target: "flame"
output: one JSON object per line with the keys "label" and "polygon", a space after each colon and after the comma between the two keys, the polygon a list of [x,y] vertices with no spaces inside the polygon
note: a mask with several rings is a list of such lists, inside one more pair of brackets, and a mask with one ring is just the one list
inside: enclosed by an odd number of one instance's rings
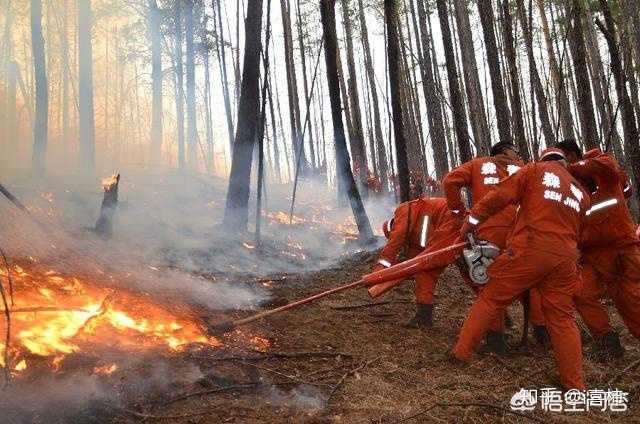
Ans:
{"label": "flame", "polygon": [[117,371],[118,367],[116,364],[109,364],[111,365],[98,366],[93,368],[93,373],[97,374],[108,375],[109,375]]}
{"label": "flame", "polygon": [[[123,290],[114,291],[77,277],[70,277],[53,270],[45,270],[32,263],[28,272],[22,267],[15,265],[11,271],[14,278],[15,304],[12,308],[12,339],[8,354],[16,372],[27,368],[25,357],[36,355],[46,358],[53,370],[57,370],[67,355],[78,352],[111,349],[134,351],[155,349],[168,352],[177,352],[194,343],[216,347],[222,344],[216,339],[208,336],[203,328],[191,319],[156,303],[147,296]],[[4,366],[4,341],[0,341],[0,365]],[[100,371],[108,371],[113,366],[109,365]],[[0,275],[6,275],[6,271],[0,270]]]}
{"label": "flame", "polygon": [[[277,225],[295,227],[304,227],[307,229],[315,231],[322,229],[327,230],[333,240],[342,244],[346,244],[349,241],[358,239],[358,232],[355,220],[351,215],[341,221],[331,214],[335,211],[328,205],[319,206],[305,205],[304,207],[305,213],[295,214],[290,217],[289,213],[283,211],[269,212],[264,213],[269,225]],[[299,244],[295,243],[289,243],[289,247],[299,250]],[[295,254],[290,254],[290,256],[300,256]],[[301,257],[301,259],[306,259],[306,257]]]}
{"label": "flame", "polygon": [[102,179],[101,184],[105,192],[106,191],[110,191],[118,182],[119,176],[116,174],[113,175]]}

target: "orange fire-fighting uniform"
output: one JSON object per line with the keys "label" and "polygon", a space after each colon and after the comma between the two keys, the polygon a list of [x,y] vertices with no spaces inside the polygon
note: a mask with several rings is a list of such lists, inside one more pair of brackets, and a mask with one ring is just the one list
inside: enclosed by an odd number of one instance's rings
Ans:
{"label": "orange fire-fighting uniform", "polygon": [[[424,197],[400,204],[395,211],[393,219],[384,223],[383,228],[388,239],[387,243],[381,252],[378,262],[378,267],[389,267],[397,262],[398,256],[404,247],[407,259],[415,257],[431,243],[435,230],[450,218],[445,198],[428,198]],[[441,267],[416,274],[415,278],[416,282],[415,293],[417,304],[428,305],[433,304],[434,293],[437,280],[445,267]]]}
{"label": "orange fire-fighting uniform", "polygon": [[476,347],[484,336],[493,320],[515,299],[530,288],[537,287],[542,297],[542,309],[550,336],[562,384],[567,388],[584,389],[582,370],[582,356],[580,335],[573,317],[573,297],[580,284],[577,268],[579,229],[586,210],[589,206],[589,197],[575,178],[557,161],[529,163],[518,172],[503,181],[472,208],[464,228],[465,233],[467,225],[479,225],[488,221],[508,205],[520,205],[507,251],[500,255],[489,268],[490,281],[475,302],[464,324],[452,353],[458,360],[469,361]]}
{"label": "orange fire-fighting uniform", "polygon": [[629,330],[635,337],[640,339],[640,242],[635,232],[635,226],[625,200],[625,188],[631,191],[627,178],[612,155],[603,153],[599,150],[592,150],[586,154],[584,159],[572,165],[568,169],[574,176],[596,190],[591,195],[591,207],[586,214],[584,230],[580,241],[583,288],[575,298],[576,307],[592,334],[597,339],[613,331],[608,314],[600,299],[608,293]]}
{"label": "orange fire-fighting uniform", "polygon": [[[461,194],[462,189],[468,186],[471,190],[471,206],[482,199],[495,188],[499,181],[517,172],[523,164],[521,161],[516,161],[503,154],[490,157],[479,157],[464,164],[447,174],[443,180],[443,187],[450,210],[455,214],[462,215],[466,210]],[[502,249],[506,247],[508,237],[515,221],[516,213],[516,205],[509,205],[497,214],[481,224],[477,229],[476,234],[479,239],[488,241]],[[530,308],[529,317],[532,325],[544,326],[544,319],[541,308],[541,300],[538,292],[534,288],[530,294]],[[466,277],[465,279],[477,293],[483,287],[471,283]],[[495,325],[496,330],[500,327]]]}

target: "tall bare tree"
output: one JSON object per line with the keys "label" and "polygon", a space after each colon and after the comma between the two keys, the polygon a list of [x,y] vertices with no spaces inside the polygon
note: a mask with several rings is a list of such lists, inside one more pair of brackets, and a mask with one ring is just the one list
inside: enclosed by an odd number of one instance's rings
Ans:
{"label": "tall bare tree", "polygon": [[584,38],[583,23],[584,11],[582,3],[583,0],[572,0],[571,6],[572,12],[569,17],[571,22],[570,25],[568,38],[573,60],[573,66],[576,74],[580,76],[576,80],[578,99],[578,109],[582,131],[582,138],[586,147],[590,149],[598,146],[598,135],[593,104],[591,88],[586,60],[587,51]]}
{"label": "tall bare tree", "polygon": [[367,197],[367,158],[361,114],[360,105],[360,96],[357,84],[357,78],[354,54],[353,39],[354,38],[353,27],[349,0],[341,0],[343,23],[345,30],[345,39],[347,58],[347,67],[349,76],[347,81],[348,89],[348,98],[345,100],[350,102],[350,109],[353,128],[353,134],[354,140],[351,141],[353,161],[358,171],[358,177],[363,196]]}
{"label": "tall bare tree", "polygon": [[541,123],[544,136],[547,146],[555,144],[555,135],[552,128],[549,113],[547,106],[547,100],[541,80],[538,71],[533,48],[533,37],[532,30],[529,25],[523,0],[516,0],[518,15],[522,29],[523,29],[525,45],[527,53],[529,73],[532,86],[533,85],[538,107],[539,117]]}
{"label": "tall bare tree", "polygon": [[422,46],[422,60],[420,64],[421,70],[423,90],[427,108],[427,113],[432,150],[434,154],[436,173],[437,179],[442,179],[448,170],[448,164],[446,152],[446,142],[445,133],[442,116],[443,112],[439,95],[441,92],[436,85],[434,74],[437,72],[437,68],[433,66],[432,58],[431,35],[427,27],[427,15],[424,2],[420,0],[417,0],[417,7]]}
{"label": "tall bare tree", "polygon": [[[507,66],[509,70],[513,118],[513,131],[516,143],[519,148],[522,158],[529,162],[531,157],[529,150],[529,145],[526,138],[523,120],[522,103],[520,92],[519,76],[517,64],[517,59],[514,41],[512,17],[510,9],[509,0],[503,0],[501,9],[502,13],[503,23],[502,27],[504,48],[507,59]],[[496,107],[496,113],[500,114]]]}
{"label": "tall bare tree", "polygon": [[[469,109],[469,117],[473,134],[479,153],[484,154],[488,153],[491,144],[491,140],[486,113],[484,108],[484,104],[481,85],[479,80],[473,39],[466,0],[454,0],[455,6],[455,16],[458,33],[458,39],[460,48],[463,73]],[[480,5],[488,2],[479,2]]]}
{"label": "tall bare tree", "polygon": [[262,26],[262,0],[247,0],[247,14],[245,22],[245,37],[244,58],[241,91],[238,112],[238,123],[232,158],[232,162],[227,193],[225,211],[223,223],[224,229],[232,234],[239,231],[243,233],[247,229],[250,180],[254,146],[258,134],[260,118],[259,96],[260,88],[260,60],[262,48],[261,30]]}
{"label": "tall bare tree", "polygon": [[398,6],[395,0],[385,0],[384,5],[386,36],[387,34],[387,57],[389,72],[389,79],[391,103],[393,114],[393,126],[396,151],[396,157],[397,179],[399,185],[400,201],[404,202],[409,200],[410,196],[410,189],[409,170],[407,152],[407,146],[405,138],[403,118],[404,115],[401,98],[401,82],[400,51],[400,42],[397,27],[399,25],[398,14]]}
{"label": "tall bare tree", "polygon": [[376,79],[370,47],[368,33],[363,4],[363,0],[358,0],[358,14],[360,23],[361,37],[364,55],[364,62],[371,99],[371,106],[373,114],[373,121],[375,140],[375,149],[377,153],[379,176],[384,191],[386,191],[388,184],[388,172],[387,158],[383,138],[378,95],[376,83]]}
{"label": "tall bare tree", "polygon": [[93,72],[92,31],[92,24],[93,20],[91,6],[91,2],[83,0],[77,0],[78,18],[78,37],[79,89],[79,125],[80,147],[80,165],[86,172],[93,172],[95,165],[95,128],[94,105]]}
{"label": "tall bare tree", "polygon": [[472,154],[469,137],[464,105],[458,82],[458,73],[455,58],[451,32],[448,19],[447,2],[444,0],[436,0],[445,54],[446,65],[448,77],[451,105],[457,142],[461,162],[467,162],[472,158]]}
{"label": "tall bare tree", "polygon": [[[490,74],[492,90],[493,94],[499,138],[501,142],[512,142],[510,126],[510,120],[511,116],[507,99],[502,82],[502,73],[496,41],[496,36],[494,26],[495,19],[491,1],[478,1],[478,7],[484,38]],[[518,143],[524,143],[526,140],[518,140]],[[521,150],[527,151],[521,145]]]}
{"label": "tall bare tree", "polygon": [[547,55],[549,59],[549,66],[555,93],[558,112],[562,130],[562,134],[564,138],[574,138],[573,124],[573,117],[571,111],[571,106],[568,98],[564,81],[561,75],[562,71],[559,66],[552,40],[543,0],[536,0],[541,20]]}
{"label": "tall bare tree", "polygon": [[325,58],[333,127],[336,156],[336,164],[339,178],[343,181],[359,232],[360,241],[367,242],[372,241],[373,235],[369,220],[359,193],[350,167],[349,154],[347,149],[344,129],[342,121],[342,110],[337,68],[337,44],[335,12],[335,0],[321,0],[320,5],[321,18],[325,45]]}
{"label": "tall bare tree", "polygon": [[[624,135],[624,142],[626,153],[626,163],[632,172],[632,177],[635,182],[635,188],[640,181],[640,152],[639,135],[632,104],[627,91],[625,83],[625,77],[618,45],[616,25],[610,9],[607,0],[599,0],[599,4],[605,19],[604,25],[599,19],[596,22],[607,42],[611,59],[611,66],[615,81],[615,85],[618,98],[621,105],[622,119],[622,123]],[[636,212],[640,205],[638,196],[636,192],[635,206]]]}
{"label": "tall bare tree", "polygon": [[160,11],[156,0],[149,0],[149,14],[148,19],[149,33],[151,41],[152,65],[152,111],[151,134],[151,162],[156,163],[159,161],[162,142],[162,65],[160,23]]}
{"label": "tall bare tree", "polygon": [[197,167],[198,138],[197,127],[196,96],[195,65],[195,54],[194,35],[195,31],[194,8],[194,0],[184,0],[185,4],[185,27],[186,49],[186,98],[187,120],[187,164],[194,171]]}
{"label": "tall bare tree", "polygon": [[34,125],[34,140],[33,159],[34,171],[38,174],[43,174],[45,170],[45,159],[48,135],[48,124],[49,102],[46,65],[45,56],[45,44],[42,27],[42,5],[41,0],[31,0],[31,34],[33,55],[32,53],[35,79],[36,101],[36,119]]}

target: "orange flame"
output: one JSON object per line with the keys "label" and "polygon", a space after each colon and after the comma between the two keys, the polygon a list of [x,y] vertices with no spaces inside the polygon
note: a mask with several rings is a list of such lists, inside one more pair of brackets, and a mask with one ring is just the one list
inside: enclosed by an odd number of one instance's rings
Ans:
{"label": "orange flame", "polygon": [[[55,271],[43,271],[36,264],[28,271],[17,265],[12,270],[15,292],[15,304],[12,308],[12,338],[9,355],[16,371],[23,371],[27,366],[25,355],[37,355],[51,358],[49,362],[53,370],[58,367],[66,355],[87,349],[96,350],[102,347],[131,351],[154,349],[170,352],[183,350],[186,346],[195,343],[211,346],[221,346],[217,339],[208,336],[203,328],[192,320],[153,302],[149,297],[122,290],[115,292],[76,277],[65,276]],[[4,353],[5,345],[3,340],[0,344],[0,352]],[[0,355],[0,365],[4,366],[4,355]],[[0,270],[0,275],[5,275],[5,271]]]}

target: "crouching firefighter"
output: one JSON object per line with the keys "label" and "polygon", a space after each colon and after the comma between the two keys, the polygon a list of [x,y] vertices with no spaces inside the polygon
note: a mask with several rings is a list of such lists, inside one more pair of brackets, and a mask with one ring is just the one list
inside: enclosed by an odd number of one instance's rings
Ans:
{"label": "crouching firefighter", "polygon": [[[401,254],[407,259],[415,257],[427,247],[433,240],[437,228],[441,227],[447,221],[451,221],[451,217],[448,211],[445,198],[421,197],[414,200],[400,204],[395,211],[393,219],[386,221],[383,225],[383,230],[388,242],[381,252],[378,261],[374,267],[374,271],[389,267],[398,262]],[[406,323],[404,327],[425,329],[433,327],[434,294],[437,280],[445,267],[439,268],[417,273],[414,277],[416,282],[415,287],[416,309],[414,317]]]}
{"label": "crouching firefighter", "polygon": [[560,149],[547,149],[542,154],[539,162],[527,164],[515,174],[503,180],[481,200],[476,203],[465,220],[460,234],[465,237],[509,205],[519,205],[517,217],[506,249],[489,268],[490,281],[480,293],[464,323],[450,357],[453,363],[467,363],[492,323],[514,300],[533,287],[538,288],[542,299],[542,309],[559,371],[561,383],[564,388],[583,390],[581,338],[573,316],[573,298],[579,287],[580,283],[577,267],[579,230],[589,203],[589,197],[580,184],[566,169],[566,158]]}
{"label": "crouching firefighter", "polygon": [[635,233],[635,226],[627,205],[625,197],[632,195],[627,176],[621,169],[614,157],[597,149],[590,150],[581,159],[581,150],[573,140],[566,140],[557,144],[573,163],[567,169],[587,187],[591,193],[591,207],[586,213],[585,223],[580,242],[583,287],[575,299],[576,307],[596,342],[593,353],[596,359],[617,358],[623,356],[624,350],[620,342],[619,336],[610,323],[608,312],[601,301],[605,294],[609,295],[624,322],[633,336],[640,340],[640,242]]}

